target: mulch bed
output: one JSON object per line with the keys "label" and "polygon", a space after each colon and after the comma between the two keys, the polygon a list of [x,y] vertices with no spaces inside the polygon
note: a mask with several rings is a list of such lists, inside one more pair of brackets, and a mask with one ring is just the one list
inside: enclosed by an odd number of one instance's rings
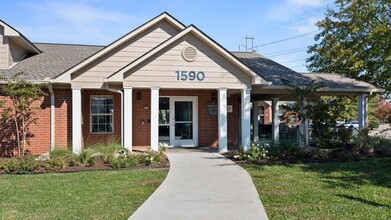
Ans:
{"label": "mulch bed", "polygon": [[[163,164],[159,163],[151,165],[139,164],[134,167],[126,168],[113,168],[111,167],[107,164],[102,161],[98,161],[92,166],[86,167],[88,166],[67,166],[61,169],[53,170],[47,170],[43,168],[35,171],[29,172],[19,172],[15,171],[10,173],[7,173],[2,170],[0,170],[0,175],[3,174],[14,174],[18,175],[25,174],[35,174],[56,173],[71,173],[80,172],[95,171],[126,170],[150,169],[169,168],[170,166],[169,162],[167,159],[167,162]],[[8,159],[9,158],[0,158],[0,162],[2,160]]]}

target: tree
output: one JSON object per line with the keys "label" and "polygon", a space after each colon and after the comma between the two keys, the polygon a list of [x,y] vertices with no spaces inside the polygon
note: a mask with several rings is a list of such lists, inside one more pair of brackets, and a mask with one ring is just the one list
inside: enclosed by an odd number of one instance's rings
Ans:
{"label": "tree", "polygon": [[0,87],[0,91],[7,97],[8,97],[11,103],[10,105],[6,105],[6,102],[3,100],[1,104],[2,110],[1,114],[2,118],[2,126],[12,123],[15,130],[15,137],[17,141],[18,153],[20,155],[25,155],[25,147],[27,143],[27,139],[29,138],[29,129],[30,125],[34,124],[38,121],[34,117],[37,107],[32,106],[34,102],[43,99],[41,98],[47,94],[43,90],[44,84],[37,84],[18,78],[24,73],[20,73],[9,79],[2,79],[8,81],[8,83]]}
{"label": "tree", "polygon": [[377,103],[376,110],[375,108],[374,115],[378,118],[384,120],[391,119],[391,104],[387,100],[380,98]]}
{"label": "tree", "polygon": [[389,0],[335,0],[336,9],[329,8],[325,14],[325,19],[315,24],[320,28],[321,32],[315,36],[316,43],[307,50],[311,55],[307,60],[309,70],[315,72],[320,72],[339,73],[353,78],[371,83],[379,87],[385,88],[388,95],[391,91],[391,4]]}
{"label": "tree", "polygon": [[290,111],[296,112],[300,123],[304,130],[302,139],[304,140],[304,146],[307,147],[309,146],[308,140],[309,136],[308,131],[308,121],[314,118],[316,112],[320,110],[323,111],[323,109],[319,108],[318,104],[319,96],[315,93],[324,86],[314,81],[313,81],[308,85],[304,87],[294,84],[288,80],[282,79],[282,81],[289,89],[292,96],[296,98],[296,102]]}

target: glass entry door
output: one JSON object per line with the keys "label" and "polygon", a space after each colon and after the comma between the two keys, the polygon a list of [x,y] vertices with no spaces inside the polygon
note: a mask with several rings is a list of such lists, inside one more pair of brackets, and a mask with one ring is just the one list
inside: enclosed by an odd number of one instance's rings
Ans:
{"label": "glass entry door", "polygon": [[179,147],[194,147],[198,145],[198,101],[197,97],[161,97],[159,100],[159,143],[166,145],[164,146]]}

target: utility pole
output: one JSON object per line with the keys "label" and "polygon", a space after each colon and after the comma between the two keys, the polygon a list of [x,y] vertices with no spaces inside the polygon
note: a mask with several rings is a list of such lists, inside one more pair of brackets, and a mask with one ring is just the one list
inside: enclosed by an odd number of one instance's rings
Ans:
{"label": "utility pole", "polygon": [[254,40],[254,39],[253,35],[252,37],[246,37],[248,36],[245,37],[246,41],[246,52],[248,52],[247,49],[248,48],[247,45],[247,40],[251,40],[251,52],[255,51],[254,50],[253,44]]}
{"label": "utility pole", "polygon": [[245,45],[239,44],[239,52],[242,45],[245,49],[245,52],[248,52],[249,50],[248,44],[248,40],[251,40],[251,52],[255,51],[254,50],[253,44],[254,40],[254,37],[253,36],[251,37],[246,36],[245,39],[246,43],[245,41]]}

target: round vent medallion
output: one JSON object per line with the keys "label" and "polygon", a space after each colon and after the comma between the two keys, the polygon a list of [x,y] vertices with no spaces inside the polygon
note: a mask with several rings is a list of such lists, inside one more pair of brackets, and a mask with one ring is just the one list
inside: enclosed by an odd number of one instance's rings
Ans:
{"label": "round vent medallion", "polygon": [[189,62],[192,62],[196,60],[197,56],[197,52],[195,48],[188,46],[190,47],[185,47],[182,51],[182,55],[183,59]]}

